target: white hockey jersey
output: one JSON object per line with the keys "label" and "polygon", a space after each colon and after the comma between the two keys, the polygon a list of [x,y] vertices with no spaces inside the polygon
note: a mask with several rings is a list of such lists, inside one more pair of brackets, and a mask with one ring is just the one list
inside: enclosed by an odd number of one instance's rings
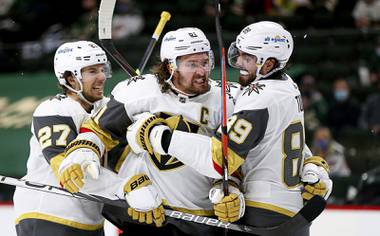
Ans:
{"label": "white hockey jersey", "polygon": [[[27,164],[27,173],[24,179],[34,182],[56,186],[60,186],[55,173],[58,169],[56,161],[64,156],[65,147],[78,135],[81,124],[110,99],[105,98],[95,103],[94,108],[91,114],[87,113],[79,103],[66,95],[57,95],[57,96],[41,103],[34,112],[31,130],[32,134],[30,141],[30,152]],[[54,194],[36,191],[17,187],[14,196],[14,201],[16,217],[16,224],[23,219],[41,219],[84,230],[95,230],[103,227],[104,218],[101,215],[102,204],[86,201]]]}
{"label": "white hockey jersey", "polygon": [[[297,86],[290,77],[284,74],[281,78],[271,79],[262,79],[247,87],[238,95],[233,114],[228,121],[228,131],[229,143],[228,156],[230,173],[234,171],[240,167],[243,175],[243,191],[245,195],[247,206],[263,208],[291,216],[304,206],[300,191],[301,184],[299,174],[304,157],[311,155],[304,142],[304,124],[302,100]],[[221,171],[221,162],[220,137],[219,132],[211,139],[185,133],[178,131],[174,131],[169,149],[169,153],[206,175],[216,177]],[[186,148],[180,145],[184,143],[194,143],[192,147]],[[195,154],[198,160],[190,161]]]}
{"label": "white hockey jersey", "polygon": [[[212,186],[212,179],[202,175],[190,167],[185,165],[172,156],[149,155],[147,152],[139,156],[122,148],[122,144],[126,145],[126,129],[132,122],[134,116],[143,112],[150,112],[164,118],[168,118],[177,115],[181,115],[191,123],[190,130],[183,130],[189,132],[198,133],[211,136],[220,125],[221,117],[221,105],[220,87],[212,80],[210,91],[204,94],[192,97],[183,96],[171,90],[163,94],[155,75],[144,75],[121,82],[114,89],[112,93],[113,96],[104,111],[100,112],[90,123],[86,123],[83,127],[94,131],[102,139],[108,152],[109,163],[119,171],[119,175],[126,178],[142,172],[147,174],[157,188],[166,205],[174,209],[201,215],[213,215],[212,205],[208,197],[209,190]],[[229,96],[227,107],[231,115],[233,107],[233,97]],[[120,158],[125,161],[121,166]],[[189,142],[182,145],[189,146]]]}

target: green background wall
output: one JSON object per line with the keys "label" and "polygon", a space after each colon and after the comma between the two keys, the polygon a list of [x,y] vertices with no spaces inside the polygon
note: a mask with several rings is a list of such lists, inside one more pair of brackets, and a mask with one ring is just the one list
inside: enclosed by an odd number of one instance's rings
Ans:
{"label": "green background wall", "polygon": [[[40,102],[60,92],[57,81],[53,72],[43,72],[39,73],[25,73],[3,74],[0,75],[1,86],[0,87],[0,174],[5,175],[19,177],[23,176],[26,172],[26,163],[29,153],[29,141],[31,134],[30,130],[31,118],[34,110]],[[119,82],[128,77],[122,71],[113,72],[113,77],[109,79],[106,85],[106,94],[109,95],[113,87]],[[229,70],[227,76],[229,78],[236,78],[237,74],[236,70]],[[214,78],[218,77],[219,70],[215,69],[212,76]]]}

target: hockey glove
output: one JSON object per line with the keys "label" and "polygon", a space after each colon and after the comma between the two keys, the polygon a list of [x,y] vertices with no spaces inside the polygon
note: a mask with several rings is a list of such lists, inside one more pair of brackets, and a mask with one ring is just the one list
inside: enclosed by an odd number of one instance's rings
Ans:
{"label": "hockey glove", "polygon": [[218,184],[209,190],[209,198],[214,205],[214,211],[219,220],[225,222],[234,222],[240,219],[244,215],[245,209],[245,201],[243,193],[239,189],[233,185],[229,184],[229,196],[224,196],[223,190],[221,184]]}
{"label": "hockey glove", "polygon": [[[91,133],[85,133],[81,134],[66,147],[65,153],[65,157],[61,163],[58,170],[59,179],[60,183],[64,188],[73,193],[80,191],[84,184],[88,174],[91,178],[96,179],[98,178],[100,171],[100,158],[104,150],[104,146],[100,140],[101,139],[96,139],[95,134]],[[88,136],[95,140],[95,142],[89,141]]]}
{"label": "hockey glove", "polygon": [[[170,144],[171,138],[171,132],[175,130],[178,130],[187,132],[191,132],[191,124],[190,122],[185,120],[182,115],[175,115],[177,116],[172,116],[166,119],[164,122],[165,125],[158,125],[153,127],[149,137],[151,145],[152,145],[154,152],[155,152],[161,155],[167,155],[167,151]],[[166,134],[164,133],[167,132]]]}
{"label": "hockey glove", "polygon": [[301,173],[301,180],[304,185],[302,192],[302,196],[304,200],[310,200],[314,195],[318,195],[322,197],[327,200],[331,193],[333,185],[332,181],[329,177],[329,167],[326,161],[321,157],[317,156],[313,156],[305,160],[302,172]]}
{"label": "hockey glove", "polygon": [[156,189],[152,184],[148,176],[144,174],[138,174],[129,179],[127,183],[124,186],[125,198],[129,205],[128,211],[128,215],[132,217],[133,220],[136,220],[142,223],[150,224],[155,223],[156,227],[161,227],[165,219],[164,210],[162,205],[162,201]]}
{"label": "hockey glove", "polygon": [[[152,130],[152,128],[158,125],[165,130],[169,130],[168,126],[160,125],[166,122],[165,120],[147,112],[144,112],[136,116],[136,121],[128,127],[126,136],[129,145],[133,151],[137,154],[147,151],[149,154],[153,154],[153,148],[149,136]],[[154,133],[156,133],[157,129],[155,129]]]}

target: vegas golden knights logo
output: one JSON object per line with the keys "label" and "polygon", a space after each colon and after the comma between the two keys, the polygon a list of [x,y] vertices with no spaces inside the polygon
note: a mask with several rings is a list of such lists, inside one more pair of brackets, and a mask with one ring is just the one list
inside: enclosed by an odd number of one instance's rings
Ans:
{"label": "vegas golden knights logo", "polygon": [[[159,170],[172,170],[185,165],[181,162],[176,158],[170,155],[161,155],[157,153],[150,155],[151,159],[156,166]],[[191,122],[181,116],[181,118],[178,117],[180,116],[173,116],[169,114],[160,112],[162,113],[156,114],[159,118],[163,118],[167,120],[174,119],[172,120],[177,119],[175,123],[177,124],[175,129],[178,130],[193,133],[197,133],[199,129],[200,125],[193,122]]]}
{"label": "vegas golden knights logo", "polygon": [[169,155],[162,155],[155,153],[154,155],[150,155],[151,157],[151,159],[159,170],[170,170],[175,169],[184,165],[184,164],[174,157]]}

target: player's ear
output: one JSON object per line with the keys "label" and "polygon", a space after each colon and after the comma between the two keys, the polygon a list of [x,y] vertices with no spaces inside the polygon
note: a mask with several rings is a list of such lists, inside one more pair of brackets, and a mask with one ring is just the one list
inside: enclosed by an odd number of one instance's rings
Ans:
{"label": "player's ear", "polygon": [[273,58],[268,58],[265,62],[263,66],[262,67],[262,74],[264,74],[264,75],[268,73],[276,67],[277,61]]}
{"label": "player's ear", "polygon": [[76,81],[72,74],[68,74],[65,78],[67,82],[68,85],[70,85],[70,87],[75,88],[76,82]]}
{"label": "player's ear", "polygon": [[170,74],[173,72],[174,68],[174,67],[172,63],[168,63],[167,66],[167,68]]}

